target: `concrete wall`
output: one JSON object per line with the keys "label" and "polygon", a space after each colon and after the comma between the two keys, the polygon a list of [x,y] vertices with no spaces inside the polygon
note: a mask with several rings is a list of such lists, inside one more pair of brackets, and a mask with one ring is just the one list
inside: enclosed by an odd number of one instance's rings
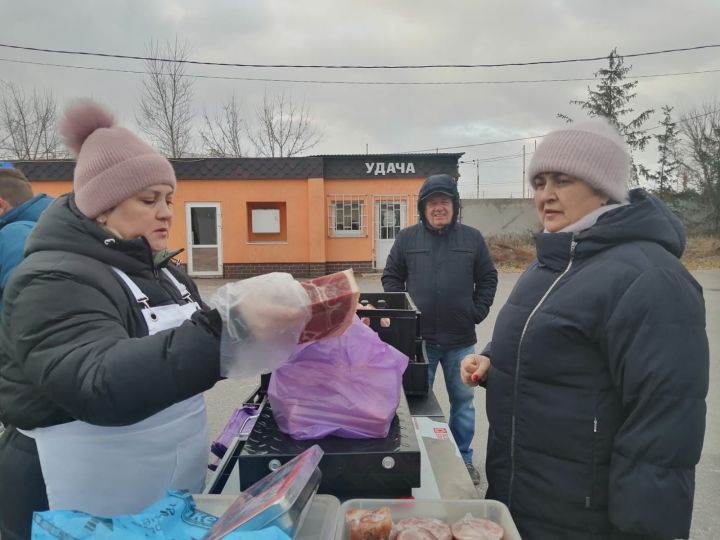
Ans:
{"label": "concrete wall", "polygon": [[461,203],[461,219],[462,223],[472,226],[480,230],[485,237],[523,236],[539,231],[540,226],[537,213],[532,199],[463,199]]}
{"label": "concrete wall", "polygon": [[[540,229],[540,225],[533,199],[463,199],[461,203],[462,209],[461,214],[463,223],[478,228],[485,237],[501,237],[524,236],[536,232]],[[680,219],[689,234],[698,233],[707,234],[712,232],[712,209],[698,196],[693,197],[677,197],[667,203],[670,208]]]}

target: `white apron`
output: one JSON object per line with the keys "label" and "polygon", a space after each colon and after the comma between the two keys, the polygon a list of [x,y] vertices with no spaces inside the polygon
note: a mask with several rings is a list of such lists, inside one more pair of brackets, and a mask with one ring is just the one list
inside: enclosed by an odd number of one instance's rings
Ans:
{"label": "white apron", "polygon": [[[203,490],[209,453],[209,438],[204,397],[200,394],[169,407],[152,416],[132,425],[117,427],[104,427],[77,421],[50,427],[22,431],[35,439],[45,482],[50,509],[74,509],[101,516],[111,516],[138,512],[164,496],[166,489],[186,489],[197,494]],[[143,306],[142,312],[150,335],[179,326],[200,308],[183,285],[166,269],[162,269],[182,294],[186,304],[150,307],[147,298],[132,280],[118,268],[112,268],[132,291],[137,302]]]}

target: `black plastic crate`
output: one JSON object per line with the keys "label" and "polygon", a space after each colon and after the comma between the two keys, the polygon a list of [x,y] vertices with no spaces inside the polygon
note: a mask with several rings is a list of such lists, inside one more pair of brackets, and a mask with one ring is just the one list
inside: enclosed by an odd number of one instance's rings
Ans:
{"label": "black plastic crate", "polygon": [[409,363],[406,370],[403,375],[403,389],[407,395],[427,395],[429,391],[429,365],[425,345],[425,341],[418,339],[416,342],[416,353]]}
{"label": "black plastic crate", "polygon": [[[367,316],[370,320],[370,326],[384,342],[390,344],[413,360],[418,352],[416,343],[421,335],[421,314],[407,292],[386,292],[384,293],[362,293],[359,300],[361,304],[369,303],[376,309],[359,309],[356,313],[362,318]],[[386,328],[381,326],[379,321],[383,318],[389,318],[391,322],[390,326]]]}
{"label": "black plastic crate", "polygon": [[[375,309],[361,309],[356,312],[361,317],[368,317],[370,321],[370,327],[377,332],[382,340],[407,355],[410,361],[403,377],[403,389],[407,395],[427,395],[429,390],[429,379],[427,355],[424,342],[421,337],[421,314],[407,292],[386,292],[384,293],[362,293],[359,302],[372,304]],[[382,327],[379,321],[383,318],[389,318],[391,322],[390,327]]]}

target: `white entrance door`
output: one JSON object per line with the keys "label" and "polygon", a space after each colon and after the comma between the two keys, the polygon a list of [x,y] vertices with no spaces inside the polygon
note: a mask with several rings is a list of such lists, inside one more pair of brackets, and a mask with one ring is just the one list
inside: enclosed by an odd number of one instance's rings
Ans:
{"label": "white entrance door", "polygon": [[406,226],[407,212],[407,201],[404,197],[385,199],[375,202],[375,267],[382,270],[385,266],[388,255],[396,237],[400,230]]}
{"label": "white entrance door", "polygon": [[186,206],[186,210],[188,262],[188,271],[191,276],[202,276],[223,277],[222,265],[221,212],[220,203],[188,202]]}

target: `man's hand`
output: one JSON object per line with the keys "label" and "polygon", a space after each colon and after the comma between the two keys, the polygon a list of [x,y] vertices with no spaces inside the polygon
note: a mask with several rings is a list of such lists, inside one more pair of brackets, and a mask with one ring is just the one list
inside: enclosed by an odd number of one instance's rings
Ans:
{"label": "man's hand", "polygon": [[[391,322],[389,318],[380,318],[380,326],[386,328],[390,326]],[[364,309],[377,309],[373,305],[369,304],[365,305],[358,303],[355,310]],[[370,318],[366,317],[362,317],[361,320],[362,323],[369,326],[370,324]]]}
{"label": "man's hand", "polygon": [[473,387],[486,380],[491,364],[489,357],[477,354],[469,354],[462,360],[460,368],[462,382],[468,386]]}

